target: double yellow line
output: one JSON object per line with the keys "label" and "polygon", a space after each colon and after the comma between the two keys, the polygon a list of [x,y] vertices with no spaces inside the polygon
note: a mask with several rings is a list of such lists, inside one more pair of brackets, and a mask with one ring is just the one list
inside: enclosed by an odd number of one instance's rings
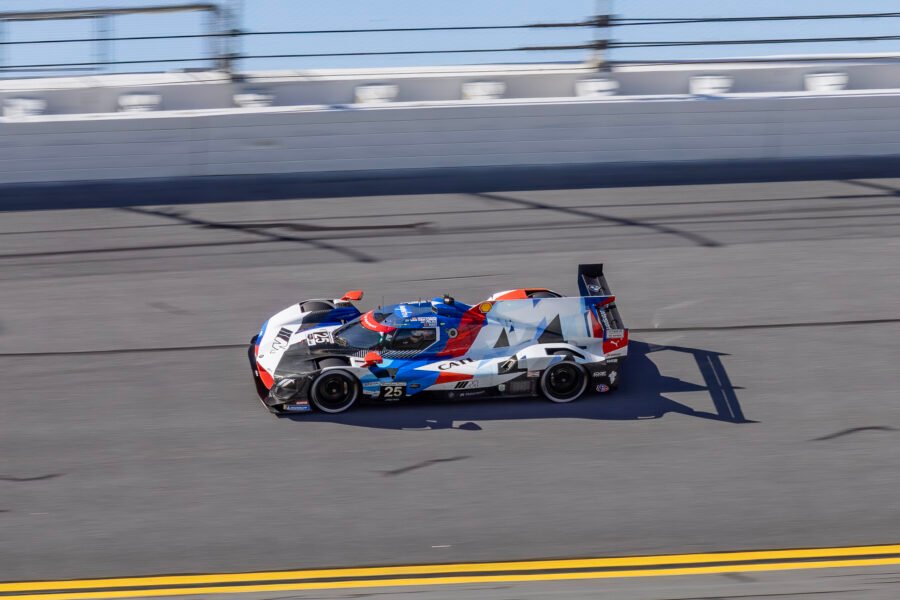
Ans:
{"label": "double yellow line", "polygon": [[552,581],[607,578],[640,577],[851,567],[864,567],[900,564],[900,545],[734,552],[652,556],[402,566],[165,576],[78,580],[0,583],[0,600],[76,600],[312,590],[509,582]]}

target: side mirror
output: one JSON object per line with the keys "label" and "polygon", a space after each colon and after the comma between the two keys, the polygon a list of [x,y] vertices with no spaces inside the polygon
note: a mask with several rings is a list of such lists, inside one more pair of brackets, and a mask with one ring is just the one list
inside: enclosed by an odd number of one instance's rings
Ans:
{"label": "side mirror", "polygon": [[383,363],[383,358],[379,353],[374,351],[370,351],[365,355],[364,360],[364,367],[370,367],[379,364]]}

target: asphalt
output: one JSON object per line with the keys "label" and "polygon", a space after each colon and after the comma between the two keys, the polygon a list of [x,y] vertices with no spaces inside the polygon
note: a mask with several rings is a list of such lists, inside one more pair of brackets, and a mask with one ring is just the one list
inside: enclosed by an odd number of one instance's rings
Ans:
{"label": "asphalt", "polygon": [[[896,543],[900,538],[900,301],[900,180],[878,179],[492,192],[139,206],[4,212],[0,224],[0,580],[53,579],[172,573],[211,572]],[[536,400],[362,408],[345,415],[274,419],[256,401],[243,346],[270,314],[302,298],[339,296],[348,289],[365,289],[364,305],[449,293],[472,303],[497,290],[536,285],[575,294],[577,262],[602,262],[634,341],[622,390],[562,406]],[[668,583],[633,597],[679,597]]]}

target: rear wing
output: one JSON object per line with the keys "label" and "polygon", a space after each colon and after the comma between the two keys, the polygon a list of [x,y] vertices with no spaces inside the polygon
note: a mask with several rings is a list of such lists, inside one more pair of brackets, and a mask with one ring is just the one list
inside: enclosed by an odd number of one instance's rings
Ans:
{"label": "rear wing", "polygon": [[[613,296],[603,272],[603,263],[598,264],[580,264],[578,268],[578,281],[579,291],[581,296]],[[614,302],[604,307],[610,320],[610,326],[615,329],[625,329],[625,326],[617,308],[616,303]]]}

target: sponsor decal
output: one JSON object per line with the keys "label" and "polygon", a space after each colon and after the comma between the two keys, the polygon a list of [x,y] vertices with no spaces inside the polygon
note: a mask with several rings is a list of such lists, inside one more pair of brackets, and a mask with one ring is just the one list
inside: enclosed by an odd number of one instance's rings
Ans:
{"label": "sponsor decal", "polygon": [[269,354],[282,351],[288,347],[292,332],[286,328],[281,328],[272,343],[272,350]]}
{"label": "sponsor decal", "polygon": [[601,287],[595,284],[591,284],[588,289],[591,293],[595,294],[599,294],[601,291]]}
{"label": "sponsor decal", "polygon": [[482,313],[486,313],[488,312],[492,309],[493,303],[491,302],[483,302],[479,305],[479,309]]}
{"label": "sponsor decal", "polygon": [[454,389],[467,389],[478,388],[479,384],[474,380],[469,380],[465,381],[461,381],[456,384]]}
{"label": "sponsor decal", "polygon": [[526,377],[531,378],[536,378],[540,377],[541,373],[539,370],[530,370],[526,372]]}
{"label": "sponsor decal", "polygon": [[475,359],[467,358],[463,358],[461,359],[438,364],[438,369],[443,371],[462,366],[466,364],[473,363]]}
{"label": "sponsor decal", "polygon": [[607,329],[607,339],[620,339],[624,338],[625,332],[623,329]]}
{"label": "sponsor decal", "polygon": [[331,341],[331,336],[326,332],[315,332],[307,336],[307,344],[310,346],[327,343]]}
{"label": "sponsor decal", "polygon": [[437,326],[437,316],[418,316],[410,319],[410,321],[416,323],[420,323],[424,326],[429,326],[433,327]]}
{"label": "sponsor decal", "polygon": [[607,375],[607,371],[595,371],[592,373],[592,377],[597,378],[602,377]]}
{"label": "sponsor decal", "polygon": [[617,373],[616,371],[612,371],[609,375],[609,380],[611,384],[615,383],[615,382],[617,378]]}
{"label": "sponsor decal", "polygon": [[456,395],[457,398],[468,398],[482,396],[486,395],[488,391],[487,389],[477,389],[473,390],[458,392]]}
{"label": "sponsor decal", "polygon": [[599,313],[603,326],[604,330],[609,331],[610,329],[610,325],[606,311],[604,309],[597,307],[597,313]]}
{"label": "sponsor decal", "polygon": [[609,391],[610,389],[611,388],[607,385],[603,384],[598,384],[596,387],[596,391],[601,393],[605,393]]}
{"label": "sponsor decal", "polygon": [[308,402],[302,402],[300,403],[283,405],[284,409],[288,411],[297,412],[310,412],[311,408]]}

